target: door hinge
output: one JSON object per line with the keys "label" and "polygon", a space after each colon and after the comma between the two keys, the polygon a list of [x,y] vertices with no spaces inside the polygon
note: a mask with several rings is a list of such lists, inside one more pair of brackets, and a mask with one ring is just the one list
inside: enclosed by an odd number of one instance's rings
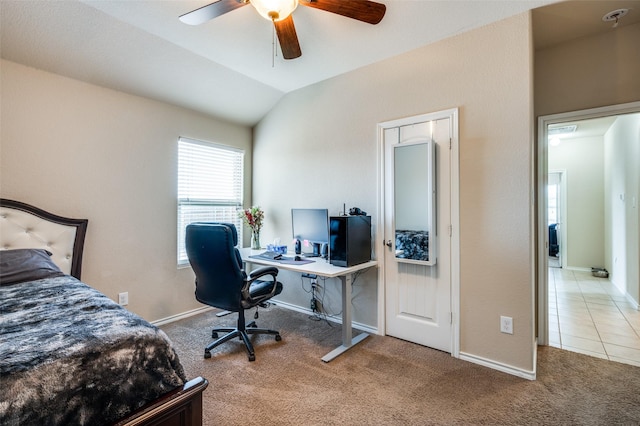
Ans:
{"label": "door hinge", "polygon": [[449,148],[451,151],[452,147],[452,138],[450,138],[449,141]]}
{"label": "door hinge", "polygon": [[451,311],[450,314],[450,324],[453,324],[453,315]]}
{"label": "door hinge", "polygon": [[448,228],[448,233],[451,238],[452,235],[452,225],[449,225]]}

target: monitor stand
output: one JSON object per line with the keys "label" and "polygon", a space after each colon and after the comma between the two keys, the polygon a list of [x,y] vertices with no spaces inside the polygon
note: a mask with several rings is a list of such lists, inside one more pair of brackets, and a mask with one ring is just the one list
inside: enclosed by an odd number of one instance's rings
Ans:
{"label": "monitor stand", "polygon": [[312,243],[313,248],[313,252],[311,253],[305,253],[304,256],[307,257],[324,257],[328,254],[326,253],[328,246],[328,244],[324,243]]}
{"label": "monitor stand", "polygon": [[312,243],[313,251],[312,253],[305,253],[304,256],[307,257],[320,257],[321,255],[321,244],[319,243]]}

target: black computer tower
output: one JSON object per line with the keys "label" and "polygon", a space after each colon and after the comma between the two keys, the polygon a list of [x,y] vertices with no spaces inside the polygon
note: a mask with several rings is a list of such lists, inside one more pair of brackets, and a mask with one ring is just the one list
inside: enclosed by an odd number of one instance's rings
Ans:
{"label": "black computer tower", "polygon": [[330,217],[329,259],[331,264],[344,267],[351,266],[369,261],[371,258],[371,216],[356,215],[352,216],[340,216]]}

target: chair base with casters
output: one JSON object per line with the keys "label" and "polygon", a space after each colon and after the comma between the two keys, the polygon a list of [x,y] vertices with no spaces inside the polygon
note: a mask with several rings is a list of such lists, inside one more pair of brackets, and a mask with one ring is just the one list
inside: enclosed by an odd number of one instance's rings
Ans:
{"label": "chair base with casters", "polygon": [[[214,328],[212,331],[212,338],[216,339],[205,348],[204,353],[204,359],[212,358],[210,350],[228,341],[237,337],[243,341],[247,352],[249,361],[255,361],[255,352],[252,344],[249,338],[249,335],[258,334],[263,334],[274,335],[276,341],[281,341],[282,339],[279,331],[261,328],[257,328],[255,320],[245,326],[245,320],[244,313],[242,310],[239,314],[237,328],[224,327],[222,328]],[[218,333],[227,333],[227,334],[219,338]]]}

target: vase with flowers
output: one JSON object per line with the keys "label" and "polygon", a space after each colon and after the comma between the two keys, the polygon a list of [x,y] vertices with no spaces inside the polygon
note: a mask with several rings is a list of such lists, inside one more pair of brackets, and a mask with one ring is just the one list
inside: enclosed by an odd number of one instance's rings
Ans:
{"label": "vase with flowers", "polygon": [[242,210],[239,212],[239,216],[243,221],[244,224],[248,226],[251,230],[251,249],[261,249],[260,238],[260,231],[262,227],[263,223],[264,216],[264,212],[261,208],[257,206],[253,206],[253,207]]}

